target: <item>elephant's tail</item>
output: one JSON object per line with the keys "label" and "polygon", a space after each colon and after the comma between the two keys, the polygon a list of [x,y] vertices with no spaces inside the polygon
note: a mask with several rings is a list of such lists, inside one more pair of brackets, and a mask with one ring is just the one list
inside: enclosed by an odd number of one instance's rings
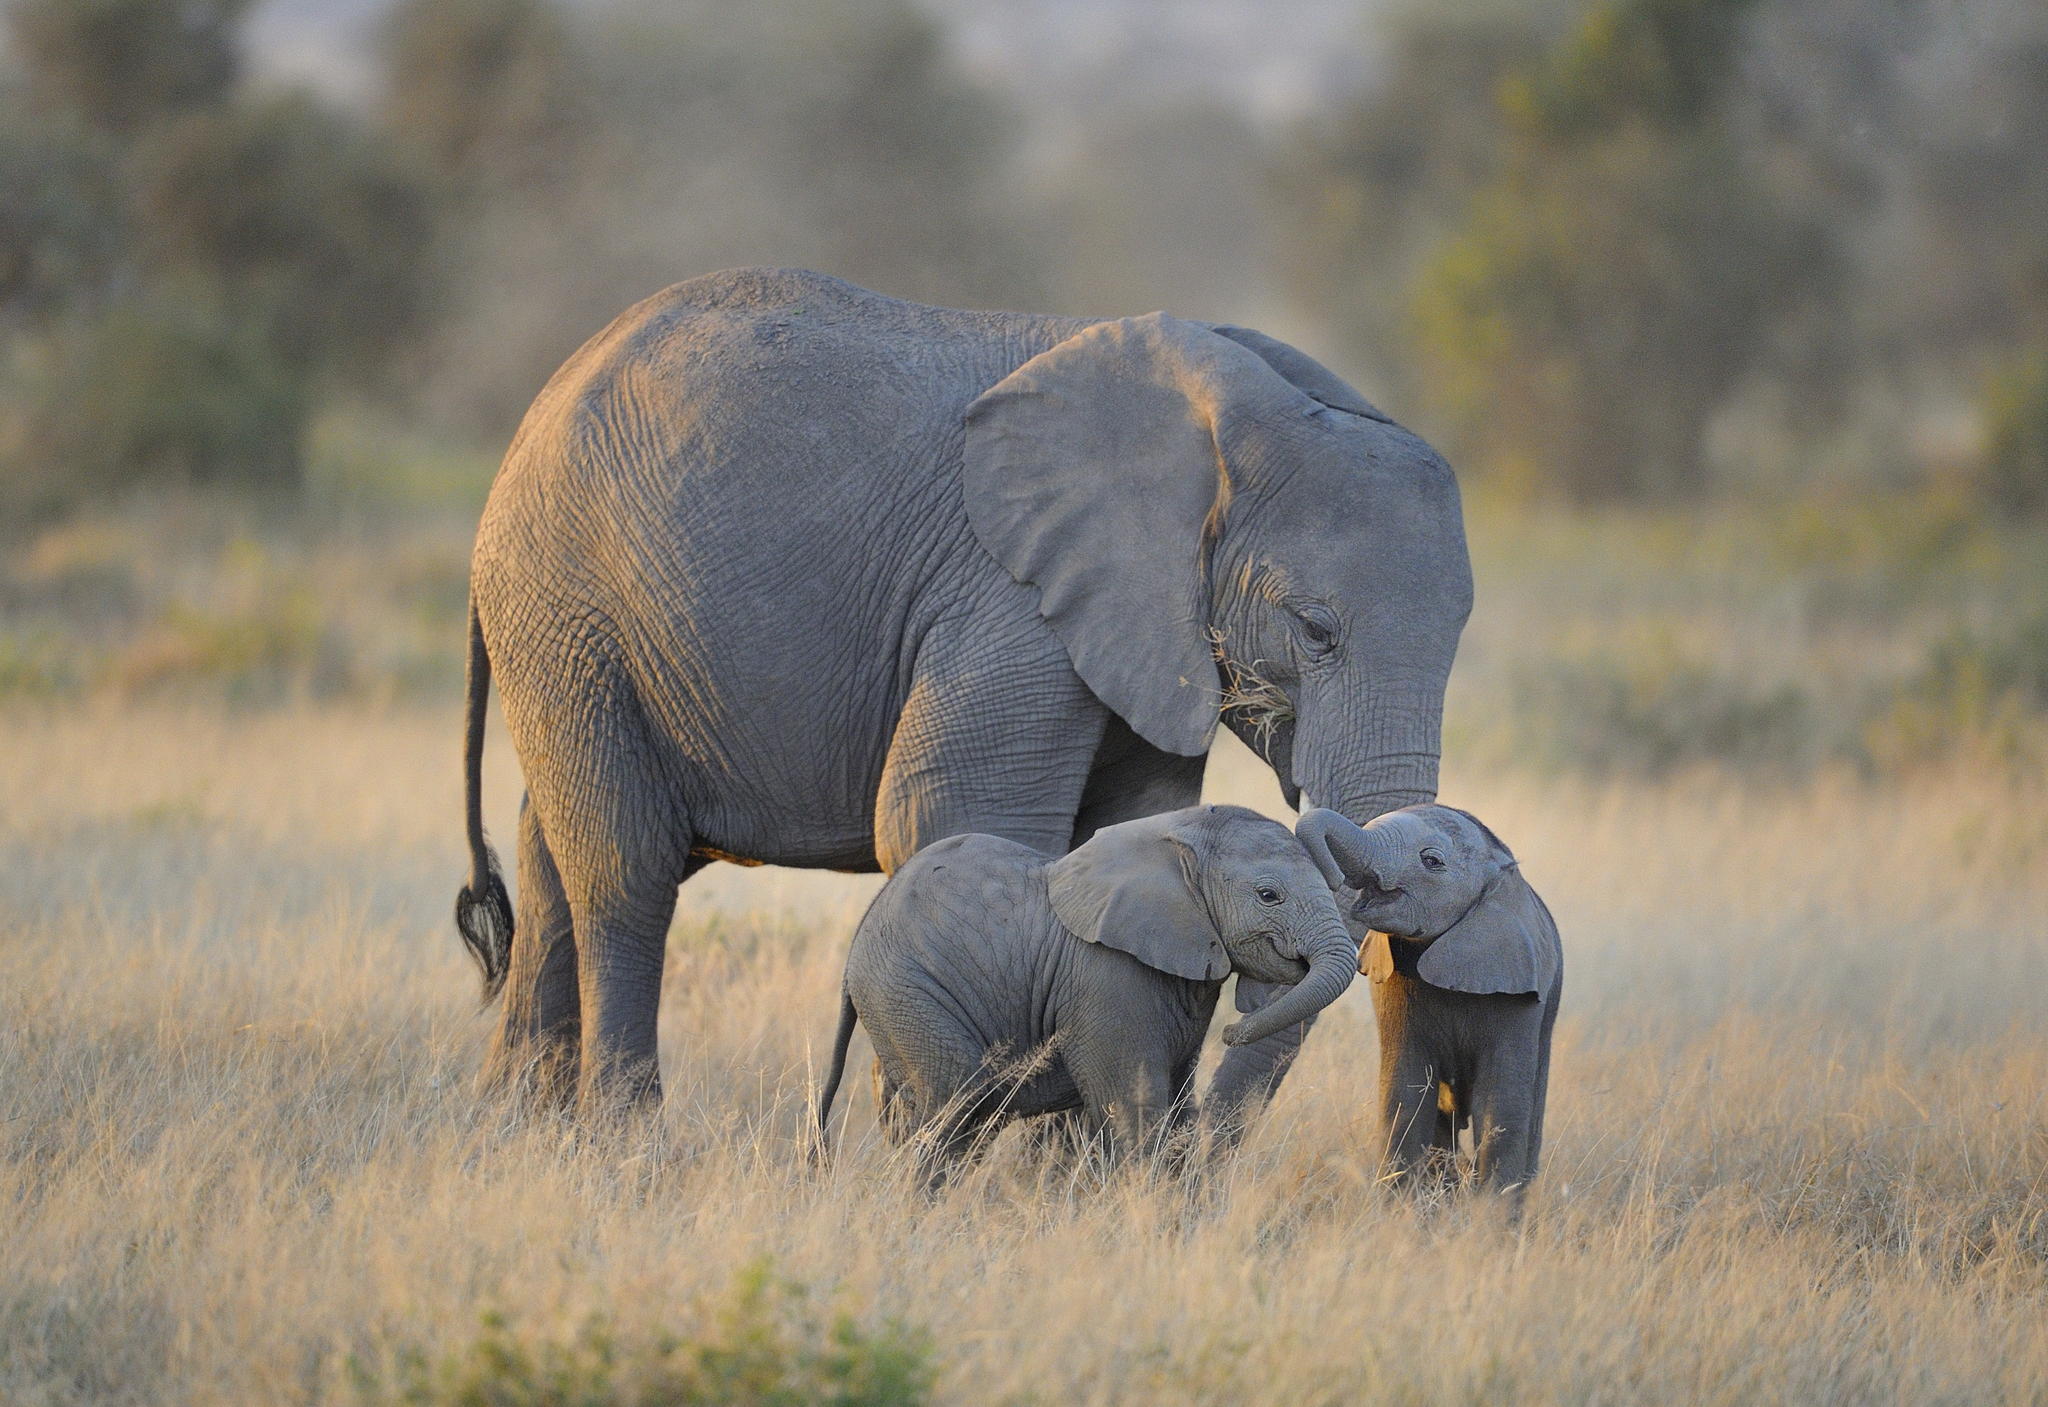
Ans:
{"label": "elephant's tail", "polygon": [[829,1125],[830,1115],[843,1074],[846,1059],[858,1017],[849,992],[842,987],[842,1001],[838,1026],[835,1036],[831,1063],[819,1097],[817,1115],[817,1158],[822,1162],[829,1150]]}
{"label": "elephant's tail", "polygon": [[501,991],[508,971],[515,916],[495,855],[485,835],[482,817],[481,782],[491,667],[473,595],[468,616],[468,653],[466,671],[466,731],[464,760],[466,821],[472,869],[469,883],[459,892],[454,910],[458,931],[482,971],[483,1001],[487,1006]]}

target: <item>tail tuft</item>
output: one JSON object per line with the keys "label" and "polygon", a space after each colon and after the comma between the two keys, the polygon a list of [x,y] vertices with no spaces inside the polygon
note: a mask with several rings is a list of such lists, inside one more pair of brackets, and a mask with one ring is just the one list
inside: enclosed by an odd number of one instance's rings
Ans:
{"label": "tail tuft", "polygon": [[460,889],[455,906],[455,919],[460,935],[481,970],[483,989],[482,1003],[487,1006],[499,996],[508,972],[514,925],[513,905],[500,873],[495,853],[487,848],[480,893],[476,881]]}

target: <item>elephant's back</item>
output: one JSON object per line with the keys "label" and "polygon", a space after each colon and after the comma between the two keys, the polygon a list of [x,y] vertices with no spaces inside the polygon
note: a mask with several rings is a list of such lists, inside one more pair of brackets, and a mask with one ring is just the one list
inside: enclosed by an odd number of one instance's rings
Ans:
{"label": "elephant's back", "polygon": [[945,837],[923,848],[903,864],[882,888],[859,925],[855,944],[884,944],[897,954],[916,954],[944,960],[956,936],[1000,940],[987,946],[1015,946],[1051,913],[1042,871],[1048,857],[1020,843],[988,834],[970,833]]}
{"label": "elephant's back", "polygon": [[787,487],[913,469],[932,442],[958,434],[967,403],[1019,364],[1085,326],[1086,322],[1028,314],[947,309],[906,302],[810,271],[748,268],[710,274],[671,286],[628,309],[571,356],[536,399],[507,458],[506,473],[536,471],[594,480],[644,473],[673,485],[745,479],[764,455],[775,456]]}
{"label": "elephant's back", "polygon": [[839,639],[860,638],[915,616],[905,603],[953,565],[971,576],[1001,574],[974,549],[958,485],[965,408],[982,390],[1083,323],[1024,314],[951,310],[899,301],[814,272],[742,268],[682,282],[632,307],[575,353],[543,389],[521,424],[492,491],[479,535],[478,565],[518,594],[568,578],[586,583],[575,594],[630,618],[659,603],[714,602],[730,633],[722,644],[753,652],[792,618],[831,622]]}

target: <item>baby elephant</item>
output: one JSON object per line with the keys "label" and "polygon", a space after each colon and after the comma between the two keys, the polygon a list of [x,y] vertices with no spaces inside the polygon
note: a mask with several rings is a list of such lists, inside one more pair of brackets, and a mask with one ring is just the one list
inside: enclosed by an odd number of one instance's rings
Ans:
{"label": "baby elephant", "polygon": [[1108,1132],[1113,1150],[1127,1152],[1187,1116],[1190,1081],[1223,979],[1230,973],[1293,987],[1223,1033],[1228,1044],[1253,1042],[1313,1015],[1347,989],[1358,954],[1331,889],[1289,829],[1244,808],[1210,805],[1106,827],[1068,855],[1056,858],[986,834],[952,836],[920,851],[887,882],[860,923],[851,948],[832,1063],[818,1105],[822,1141],[856,1020],[865,1021],[879,1061],[883,1124],[895,1141],[929,1126],[935,1134],[927,1167],[933,1178],[994,1118],[1082,1108],[1090,1132]]}
{"label": "baby elephant", "polygon": [[1382,1102],[1387,1122],[1386,1175],[1397,1180],[1417,1171],[1447,1174],[1459,1129],[1470,1126],[1477,1176],[1487,1185],[1519,1192],[1538,1171],[1552,1032],[1562,988],[1562,948],[1554,921],[1506,846],[1473,816],[1450,807],[1422,804],[1387,813],[1362,828],[1334,811],[1313,810],[1302,817],[1295,830],[1332,885],[1358,892],[1351,912],[1354,926],[1366,930],[1360,969],[1370,977],[1380,1037]]}

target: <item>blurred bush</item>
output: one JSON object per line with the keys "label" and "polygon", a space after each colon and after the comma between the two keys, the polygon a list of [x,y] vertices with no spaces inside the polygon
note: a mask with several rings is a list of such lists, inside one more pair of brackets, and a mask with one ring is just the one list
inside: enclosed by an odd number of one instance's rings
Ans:
{"label": "blurred bush", "polygon": [[418,1349],[403,1350],[388,1374],[355,1359],[353,1377],[360,1400],[368,1404],[405,1404],[410,1407],[790,1407],[914,1407],[931,1399],[936,1374],[928,1337],[892,1321],[869,1327],[847,1314],[820,1314],[805,1288],[759,1264],[742,1273],[723,1302],[698,1307],[697,1321],[688,1335],[620,1333],[598,1318],[564,1340],[519,1333],[502,1315],[487,1315],[474,1342],[438,1357]]}
{"label": "blurred bush", "polygon": [[30,90],[43,109],[73,113],[105,130],[125,136],[138,134],[170,114],[215,105],[225,99],[240,73],[238,30],[252,0],[16,0],[11,15],[11,39],[20,53]]}
{"label": "blurred bush", "polygon": [[1817,721],[1806,693],[1791,683],[1756,684],[1681,650],[1666,630],[1625,646],[1527,661],[1514,691],[1514,714],[1527,761],[1570,770],[1658,774],[1701,762],[1802,771],[1823,753]]}
{"label": "blurred bush", "polygon": [[[2048,308],[2048,10],[1980,1],[1952,7],[1893,5],[1881,0],[1515,0],[1478,7],[1406,6],[1388,22],[1384,79],[1347,107],[1310,122],[1287,168],[1287,209],[1299,236],[1290,279],[1303,305],[1472,471],[1583,501],[1801,489],[1840,473],[1868,487],[1947,476],[1952,407],[1977,395],[1968,369],[2042,343]],[[1979,507],[2000,511],[2028,500],[2023,398],[2005,380],[1978,416],[1993,431]]]}
{"label": "blurred bush", "polygon": [[1723,767],[1779,780],[1797,779],[1830,762],[1889,779],[1962,758],[2007,769],[2048,763],[2048,618],[2037,615],[2008,633],[1985,636],[1961,632],[1933,643],[1903,678],[1867,678],[1840,689],[1827,680],[1760,682],[1728,662],[1651,645],[1523,660],[1507,697],[1512,723],[1498,742],[1518,764],[1571,773],[1659,775],[1695,766]]}
{"label": "blurred bush", "polygon": [[421,256],[433,233],[428,192],[379,136],[299,95],[248,101],[183,117],[162,129],[137,155],[136,198],[140,261],[159,278],[204,281],[238,325],[248,328],[278,360],[309,381],[322,374],[358,384],[374,381],[382,361],[412,328],[425,298]]}
{"label": "blurred bush", "polygon": [[168,291],[147,300],[116,303],[96,318],[66,323],[52,333],[22,385],[7,448],[12,496],[27,515],[39,516],[146,481],[216,482],[290,491],[300,475],[300,440],[309,412],[307,388],[257,332],[225,316],[203,297]]}
{"label": "blurred bush", "polygon": [[2014,517],[2039,517],[2048,512],[2048,351],[2033,349],[1993,376],[1985,401],[1987,440],[1980,486],[1985,501],[1999,511]]}
{"label": "blurred bush", "polygon": [[248,5],[232,0],[19,0],[7,16],[22,69],[6,89],[0,173],[18,176],[0,200],[0,505],[10,526],[26,526],[145,483],[234,484],[289,495],[299,484],[305,434],[317,402],[348,387],[375,383],[424,302],[420,262],[431,233],[429,196],[371,128],[298,95],[253,97],[238,85],[237,25]]}
{"label": "blurred bush", "polygon": [[1933,642],[1920,668],[1904,681],[1864,725],[1860,739],[1864,757],[1875,769],[1888,774],[1907,772],[1963,751],[2002,765],[2043,765],[2048,731],[2041,726],[2048,717],[2048,608],[1991,631],[1955,630]]}

